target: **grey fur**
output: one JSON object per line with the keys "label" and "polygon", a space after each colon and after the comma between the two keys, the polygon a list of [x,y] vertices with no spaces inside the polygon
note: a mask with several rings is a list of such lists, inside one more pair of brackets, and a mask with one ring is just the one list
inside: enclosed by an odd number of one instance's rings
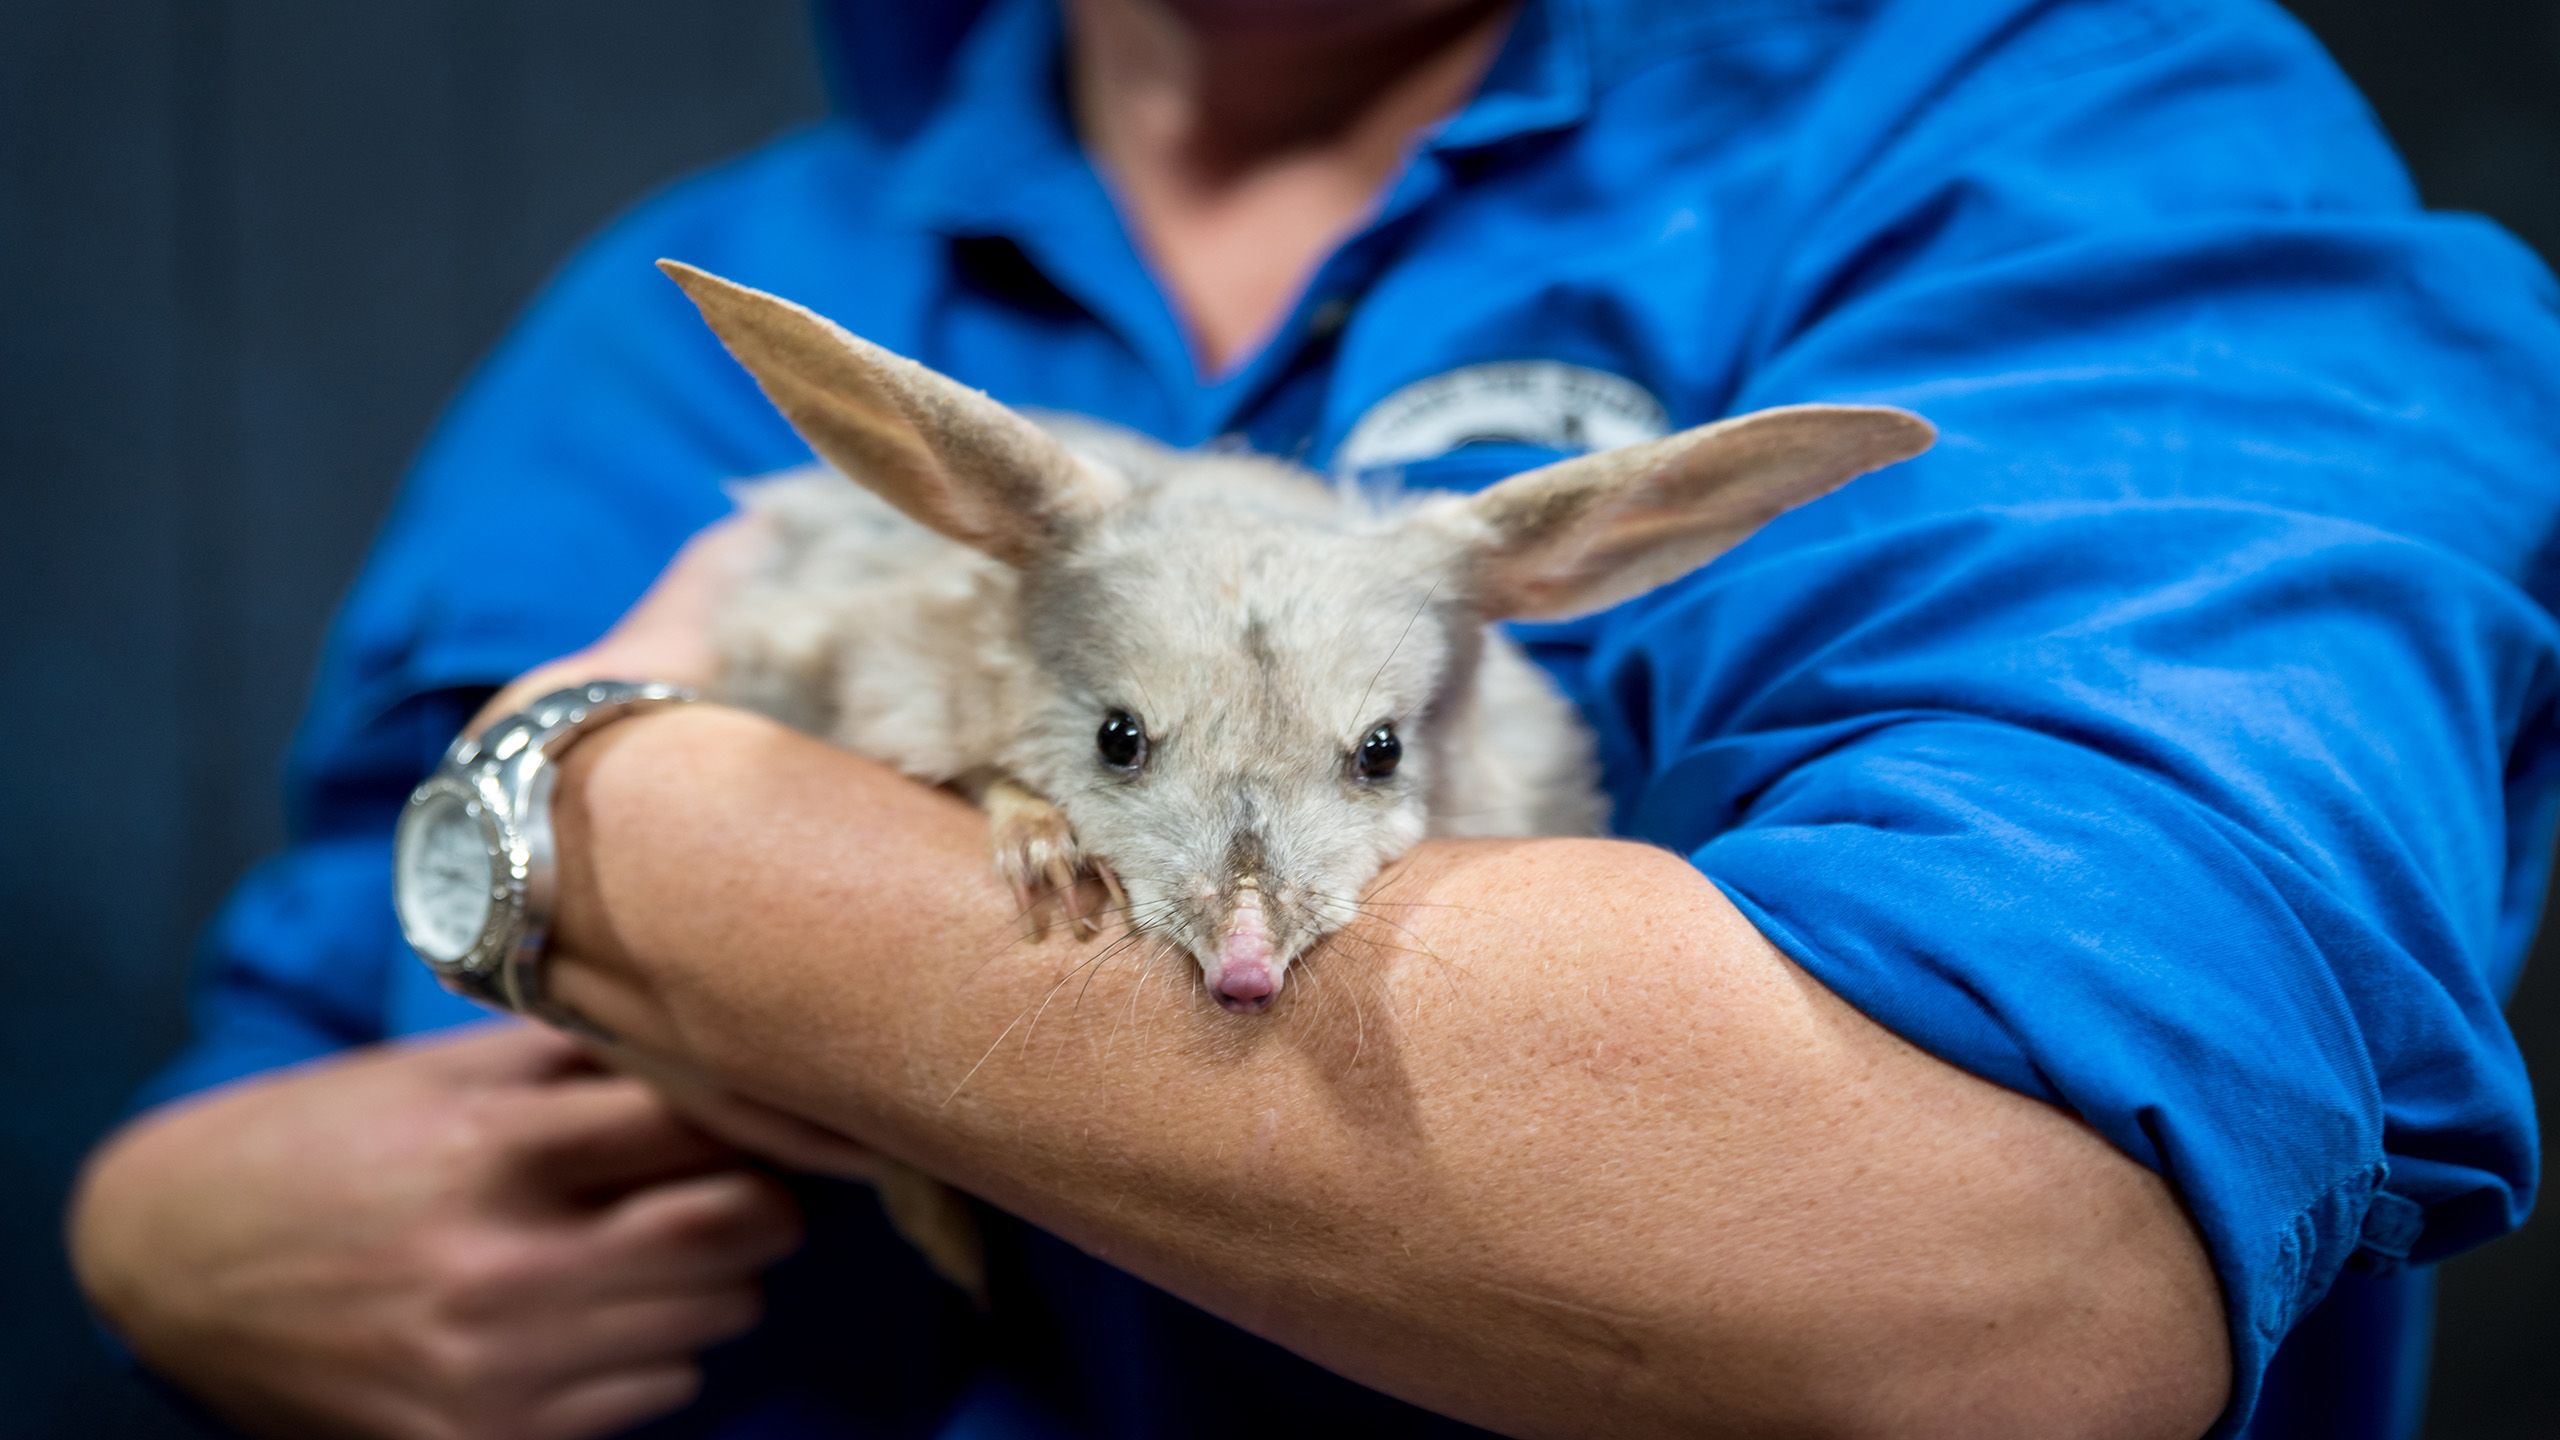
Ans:
{"label": "grey fur", "polygon": [[[1379,869],[1425,835],[1590,834],[1606,823],[1588,733],[1542,672],[1465,607],[1448,537],[1410,523],[1416,506],[1382,511],[1294,469],[1250,456],[1185,455],[1120,435],[1108,446],[1129,484],[1127,499],[1073,543],[1022,572],[916,525],[831,470],[808,470],[740,488],[742,503],[769,520],[778,543],[719,619],[723,695],[930,781],[977,788],[999,774],[1057,802],[1085,855],[1112,866],[1133,905],[1159,915],[1185,949],[1212,956],[1238,879],[1227,860],[1248,845],[1282,964],[1341,922]],[[1122,779],[1098,761],[1094,733],[1113,708],[1139,716],[1151,740],[1140,775]],[[1372,725],[1396,723],[1406,759],[1389,781],[1354,780],[1347,759]],[[1090,427],[1061,426],[1091,458]]]}

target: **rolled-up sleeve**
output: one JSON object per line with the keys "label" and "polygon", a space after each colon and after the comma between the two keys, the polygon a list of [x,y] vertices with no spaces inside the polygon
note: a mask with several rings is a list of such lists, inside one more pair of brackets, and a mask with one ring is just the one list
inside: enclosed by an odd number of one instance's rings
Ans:
{"label": "rolled-up sleeve", "polygon": [[2305,43],[2273,30],[2117,47],[2063,83],[1940,99],[1815,221],[1773,287],[1767,345],[1724,409],[1815,399],[1906,404],[1940,425],[1936,450],[1787,517],[1704,574],[1606,618],[1574,673],[1599,723],[1621,828],[1684,852],[1790,957],[1869,1016],[1956,1066],[2072,1111],[2175,1186],[2207,1244],[2225,1291],[2238,1374],[2226,1432],[2245,1423],[2273,1349],[2350,1261],[2430,1260],[2505,1232],[2527,1211],[2538,1164],[2529,1090],[2500,1011],[2539,913],[2555,813],[2553,544],[2560,507],[2560,332],[2548,273],[2480,222],[2417,213],[2354,99]]}

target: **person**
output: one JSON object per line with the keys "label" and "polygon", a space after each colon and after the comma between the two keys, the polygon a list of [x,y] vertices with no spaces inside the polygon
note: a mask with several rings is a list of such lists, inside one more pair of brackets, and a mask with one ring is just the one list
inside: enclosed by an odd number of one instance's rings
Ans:
{"label": "person", "polygon": [[[101,1313],[146,1366],[243,1430],[431,1436],[723,1435],[1692,1434],[2375,1437],[2414,1433],[2434,1261],[2519,1224],[2539,1163],[2521,1062],[2498,1014],[2533,930],[2554,828],[2560,336],[2550,275],[2490,224],[2423,212],[2368,113],[2310,38],[2265,3],[1891,0],[1805,7],[1580,0],[1006,0],[964,7],[824,4],[837,114],[639,208],[576,258],[468,389],[423,458],[336,629],[292,768],[296,842],[245,880],[208,939],[196,1041],[94,1160],[73,1213],[74,1257]],[[457,730],[571,678],[703,679],[703,620],[737,554],[722,486],[808,457],[650,262],[665,255],[777,292],[1015,405],[1087,414],[1179,444],[1244,445],[1383,484],[1471,489],[1554,456],[1784,401],[1897,403],[1939,426],[1937,449],[1792,514],[1691,580],[1594,618],[1521,632],[1597,728],[1620,840],[1426,841],[1394,873],[1399,950],[1240,1018],[1140,963],[1097,966],[1027,1034],[1011,1025],[1091,952],[1062,933],[1015,945],[981,821],[957,799],[733,709],[683,705],[602,729],[563,770],[554,994],[695,1089],[656,1090],[519,1021],[481,1027],[401,946],[386,899],[393,814]],[[872,1152],[916,1165],[983,1200],[988,1308],[936,1282],[841,1172]]]}

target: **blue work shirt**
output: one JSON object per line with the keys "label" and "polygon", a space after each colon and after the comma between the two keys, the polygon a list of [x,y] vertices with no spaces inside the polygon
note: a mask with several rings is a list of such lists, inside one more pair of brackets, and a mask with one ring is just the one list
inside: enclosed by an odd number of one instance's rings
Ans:
{"label": "blue work shirt", "polygon": [[[1991,0],[1529,0],[1473,102],[1435,130],[1253,355],[1207,378],[1063,112],[1058,18],[1029,0],[986,10],[840,0],[821,26],[843,96],[834,117],[644,204],[572,261],[466,391],[424,455],[336,629],[291,766],[293,845],[246,880],[207,941],[197,1039],[158,1095],[469,1017],[400,946],[386,897],[394,809],[490,687],[600,634],[724,502],[722,482],[809,458],[650,261],[671,255],[788,296],[1016,405],[1089,413],[1183,445],[1225,441],[1420,486],[1474,487],[1558,453],[1787,401],[1891,402],[1936,421],[1936,450],[1787,516],[1702,574],[1592,620],[1523,632],[1598,729],[1619,829],[1689,855],[1768,937],[1861,1011],[1954,1065],[2074,1112],[2175,1187],[2208,1245],[2226,1299],[2237,1382],[2222,1434],[2333,1439],[2411,1434],[2422,1389],[2431,1261],[2515,1227],[2536,1181],[2536,1138],[2521,1062],[2499,1012],[2533,932],[2556,820],[2554,522],[2560,503],[2560,318],[2546,270],[2489,223],[2424,213],[2365,107],[2310,38],[2269,4]],[[666,1430],[726,1437],[1461,1433],[1314,1368],[1021,1225],[999,1229],[994,1316],[949,1304],[856,1191],[814,1186],[818,1238],[779,1273],[766,1330],[718,1357],[708,1397]]]}

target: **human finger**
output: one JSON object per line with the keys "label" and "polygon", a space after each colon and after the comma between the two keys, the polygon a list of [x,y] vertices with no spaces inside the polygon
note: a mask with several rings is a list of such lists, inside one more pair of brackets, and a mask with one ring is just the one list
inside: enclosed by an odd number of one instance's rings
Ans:
{"label": "human finger", "polygon": [[508,1017],[470,1024],[453,1030],[395,1043],[388,1052],[408,1057],[458,1078],[494,1082],[543,1080],[592,1070],[593,1062],[580,1042],[554,1029]]}
{"label": "human finger", "polygon": [[573,1078],[532,1092],[510,1107],[501,1130],[519,1164],[518,1174],[562,1195],[642,1185],[734,1165],[742,1157],[737,1149],[690,1123],[645,1081],[622,1076]]}
{"label": "human finger", "polygon": [[591,658],[640,668],[634,673],[701,681],[717,666],[712,651],[712,618],[722,601],[746,579],[772,542],[770,527],[758,514],[732,515],[700,531],[683,545],[644,595],[588,653]]}
{"label": "human finger", "polygon": [[751,1280],[738,1280],[706,1288],[636,1296],[593,1303],[577,1310],[573,1317],[545,1324],[543,1333],[525,1340],[527,1363],[556,1384],[604,1373],[688,1359],[751,1332],[764,1317],[762,1288]]}
{"label": "human finger", "polygon": [[649,1082],[672,1106],[699,1127],[743,1150],[790,1169],[845,1178],[871,1179],[879,1158],[861,1143],[799,1117],[730,1092],[702,1074],[678,1062],[627,1044],[608,1043],[595,1046],[595,1052],[605,1063]]}
{"label": "human finger", "polygon": [[530,1440],[586,1440],[617,1433],[682,1408],[700,1394],[703,1378],[699,1365],[688,1361],[612,1372],[577,1379],[532,1402],[526,1412],[522,1432]]}
{"label": "human finger", "polygon": [[805,1231],[800,1207],[787,1188],[767,1175],[735,1169],[648,1187],[615,1202],[598,1221],[589,1248],[589,1265],[597,1275],[623,1294],[701,1288],[753,1277],[798,1248]]}
{"label": "human finger", "polygon": [[841,1134],[800,1117],[732,1093],[698,1089],[676,1097],[676,1102],[695,1124],[733,1146],[791,1170],[843,1178],[868,1180],[876,1173],[881,1158],[874,1151]]}

